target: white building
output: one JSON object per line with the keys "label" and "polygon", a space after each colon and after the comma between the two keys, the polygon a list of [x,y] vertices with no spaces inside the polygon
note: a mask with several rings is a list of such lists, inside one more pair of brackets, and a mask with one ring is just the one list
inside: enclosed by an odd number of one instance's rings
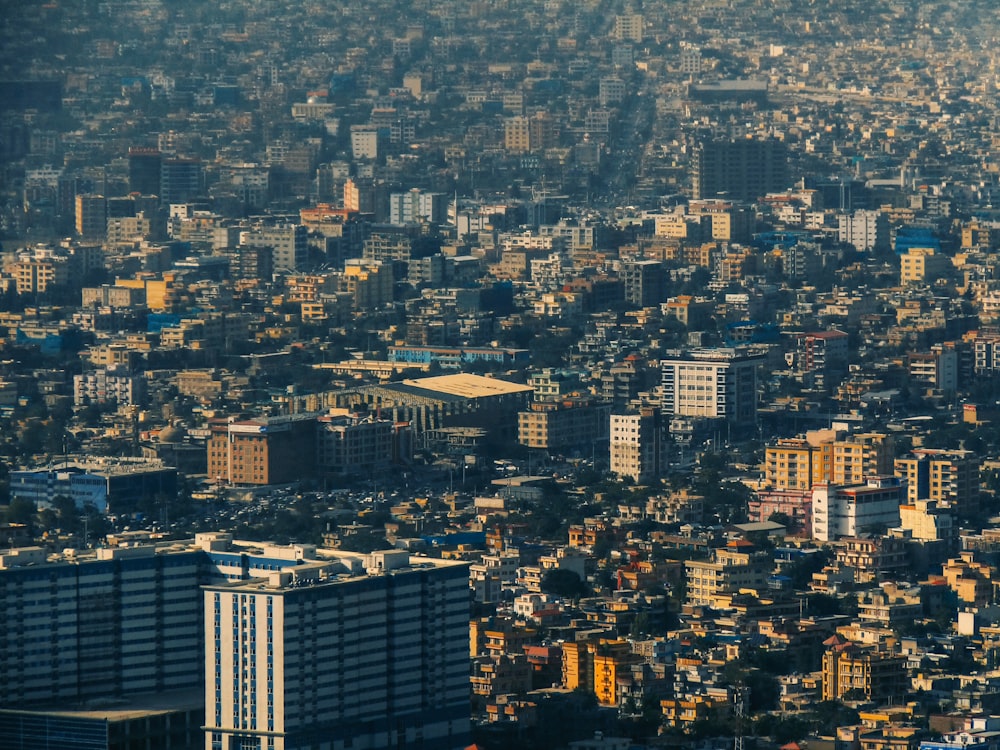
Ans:
{"label": "white building", "polygon": [[341,553],[269,573],[267,580],[204,587],[205,623],[206,750],[290,750],[294,748],[375,748],[419,745],[456,749],[468,745],[470,685],[468,675],[468,575],[465,563],[410,556],[406,551],[382,551],[363,556]]}
{"label": "white building", "polygon": [[666,467],[665,444],[660,415],[651,409],[644,409],[640,414],[610,415],[610,471],[620,477],[628,477],[637,483],[658,477]]}
{"label": "white building", "polygon": [[898,477],[890,476],[868,477],[864,484],[854,485],[838,485],[828,482],[816,483],[812,489],[812,506],[813,538],[822,541],[833,541],[842,536],[853,537],[872,531],[883,531],[900,525],[900,506],[906,500],[906,482]]}
{"label": "white building", "polygon": [[145,400],[145,382],[142,377],[131,373],[127,367],[117,365],[91,372],[74,376],[74,405],[80,406],[92,403],[115,403],[120,406],[139,405]]}
{"label": "white building", "polygon": [[734,424],[753,424],[756,418],[757,404],[757,369],[763,358],[752,354],[744,347],[739,348],[701,349],[684,352],[674,352],[673,356],[661,361],[663,414],[671,416],[691,416],[724,419]]}
{"label": "white building", "polygon": [[290,271],[300,269],[306,266],[308,259],[307,229],[304,225],[294,224],[282,224],[271,226],[263,226],[241,234],[240,244],[250,247],[266,247],[272,249],[273,269]]}
{"label": "white building", "polygon": [[890,229],[887,215],[880,211],[858,210],[850,214],[841,214],[838,218],[838,241],[852,245],[859,251],[865,251],[888,248],[890,240]]}

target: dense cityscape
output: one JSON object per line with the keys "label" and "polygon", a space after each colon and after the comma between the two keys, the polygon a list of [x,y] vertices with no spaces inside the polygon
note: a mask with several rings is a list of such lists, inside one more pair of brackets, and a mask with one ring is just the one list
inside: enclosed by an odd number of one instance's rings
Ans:
{"label": "dense cityscape", "polygon": [[966,750],[1000,750],[1000,75],[1000,16],[988,0],[489,0],[429,2],[54,0],[5,4],[0,31],[0,750],[470,750]]}

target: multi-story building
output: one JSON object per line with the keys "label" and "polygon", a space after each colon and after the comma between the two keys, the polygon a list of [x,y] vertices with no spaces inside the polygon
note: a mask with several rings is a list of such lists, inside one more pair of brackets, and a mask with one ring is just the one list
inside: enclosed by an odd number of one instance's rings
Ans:
{"label": "multi-story building", "polygon": [[348,259],[345,263],[345,269],[342,278],[342,290],[352,297],[355,311],[371,310],[392,302],[393,297],[393,275],[391,266],[383,261],[360,259]]}
{"label": "multi-story building", "polygon": [[866,477],[891,474],[894,451],[892,438],[885,433],[868,433],[850,434],[836,430],[816,430],[806,433],[804,438],[780,439],[765,448],[764,476],[767,484],[778,490],[795,490],[810,491],[814,484],[824,481],[840,484],[860,484]]}
{"label": "multi-story building", "polygon": [[907,543],[905,539],[894,536],[875,536],[843,538],[834,545],[834,553],[835,565],[838,570],[848,569],[852,571],[856,583],[866,583],[897,575],[909,566],[906,547]]}
{"label": "multi-story building", "polygon": [[70,279],[72,270],[70,258],[66,252],[44,245],[40,245],[18,253],[17,259],[12,269],[18,294],[24,295],[43,294],[55,288],[67,285]]}
{"label": "multi-story building", "polygon": [[717,596],[737,593],[742,589],[765,590],[767,586],[767,578],[771,571],[772,562],[767,554],[745,551],[738,547],[716,549],[711,561],[690,560],[685,562],[685,573],[687,581],[687,598],[690,605],[711,605]]}
{"label": "multi-story building", "polygon": [[441,193],[432,193],[415,188],[405,193],[392,193],[389,197],[389,223],[399,225],[423,222],[436,223],[443,223],[446,219],[448,204],[448,195]]}
{"label": "multi-story building", "polygon": [[559,401],[537,401],[532,403],[527,410],[518,413],[518,442],[530,448],[561,451],[573,448],[584,449],[591,448],[593,443],[607,438],[609,425],[610,405],[587,397],[569,397]]}
{"label": "multi-story building", "polygon": [[908,251],[900,256],[900,281],[901,285],[924,284],[930,284],[947,275],[953,267],[949,258],[940,254],[933,248],[910,247]]}
{"label": "multi-story building", "polygon": [[656,306],[663,302],[666,295],[666,273],[662,262],[655,260],[636,260],[623,263],[620,274],[624,286],[626,302],[641,307]]}
{"label": "multi-story building", "polygon": [[639,43],[643,42],[645,18],[639,14],[626,14],[624,15],[616,15],[614,24],[613,37],[619,41],[628,41]]}
{"label": "multi-story building", "polygon": [[203,182],[202,165],[199,159],[175,157],[163,159],[161,163],[159,191],[152,191],[158,194],[162,205],[185,203],[201,195],[203,190]]}
{"label": "multi-story building", "polygon": [[66,462],[42,469],[11,471],[10,476],[10,498],[26,501],[42,508],[52,507],[56,497],[63,496],[71,498],[80,510],[90,505],[103,514],[110,508],[134,506],[140,499],[158,496],[171,499],[177,492],[177,470],[156,461],[134,458],[99,458],[90,457],[80,460],[70,458]]}
{"label": "multi-story building", "polygon": [[836,384],[837,377],[846,374],[848,361],[848,334],[838,330],[832,330],[802,334],[797,340],[796,364],[798,370],[810,380],[810,385],[820,389],[829,388]]}
{"label": "multi-story building", "polygon": [[913,502],[923,499],[929,499],[948,504],[959,515],[979,510],[980,460],[974,452],[966,450],[925,449],[921,448],[895,460],[895,474],[905,479],[907,484],[907,501]]}
{"label": "multi-story building", "polygon": [[77,235],[83,239],[103,241],[106,235],[107,227],[107,200],[104,195],[82,194],[76,196],[75,203],[75,226]]}
{"label": "multi-story building", "polygon": [[905,498],[906,483],[895,476],[868,477],[864,484],[850,485],[839,485],[826,481],[816,483],[812,490],[812,509],[813,539],[831,542],[841,536],[854,537],[862,533],[885,530],[900,525],[899,507]]}
{"label": "multi-story building", "polygon": [[735,425],[754,424],[757,412],[757,369],[763,358],[754,355],[744,348],[702,349],[672,352],[672,356],[661,361],[662,407],[664,415],[700,417],[712,419],[723,419]]}
{"label": "multi-story building", "polygon": [[838,241],[852,245],[859,251],[884,250],[890,249],[890,226],[888,215],[881,211],[857,210],[856,212],[838,215]]}
{"label": "multi-story building", "polygon": [[404,551],[379,551],[363,557],[342,553],[271,572],[265,580],[204,586],[205,691],[206,705],[205,750],[291,750],[298,748],[391,747],[421,744],[444,748],[460,748],[468,745],[470,692],[468,658],[468,575],[465,563],[413,557]]}
{"label": "multi-story building", "polygon": [[722,195],[735,200],[752,201],[771,192],[782,190],[788,187],[788,159],[786,146],[775,139],[760,140],[747,138],[734,140],[704,140],[696,145],[692,159],[692,194],[695,199],[712,198]]}
{"label": "multi-story building", "polygon": [[900,698],[906,694],[905,657],[874,648],[864,648],[834,635],[826,642],[827,648],[822,660],[822,700],[838,700],[846,695],[862,697],[866,700],[879,700],[885,702]]}
{"label": "multi-story building", "polygon": [[232,485],[260,485],[277,484],[299,480],[311,474],[315,466],[317,421],[315,414],[298,414],[284,417],[262,418],[245,421],[225,421],[213,423],[207,445],[208,473],[209,478]]}
{"label": "multi-story building", "polygon": [[274,270],[292,271],[302,269],[307,265],[308,253],[307,231],[305,226],[300,224],[283,224],[272,226],[263,226],[253,231],[243,233],[241,237],[241,244],[251,247],[271,247],[273,259],[272,266]]}
{"label": "multi-story building", "polygon": [[142,405],[145,400],[145,380],[142,376],[134,374],[125,366],[112,366],[87,373],[74,376],[74,404],[78,406],[93,403],[113,403],[121,406]]}
{"label": "multi-story building", "polygon": [[364,473],[387,467],[398,459],[399,445],[397,438],[399,426],[391,420],[380,419],[375,415],[364,416],[345,412],[339,414],[324,416],[319,419],[317,442],[317,467],[321,472],[335,474]]}
{"label": "multi-story building", "polygon": [[660,477],[665,470],[667,464],[665,435],[660,412],[652,408],[645,408],[634,414],[611,415],[609,443],[610,451],[610,471],[620,477],[628,477],[637,483]]}

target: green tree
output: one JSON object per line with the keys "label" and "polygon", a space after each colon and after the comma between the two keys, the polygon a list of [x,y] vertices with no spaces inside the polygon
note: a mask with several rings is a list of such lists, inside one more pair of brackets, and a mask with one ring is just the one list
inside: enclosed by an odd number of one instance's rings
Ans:
{"label": "green tree", "polygon": [[30,524],[36,511],[36,507],[34,503],[24,498],[13,498],[8,505],[4,513],[4,518],[7,523]]}
{"label": "green tree", "polygon": [[575,599],[589,594],[590,592],[586,585],[574,571],[561,569],[551,569],[543,577],[540,584],[541,589],[544,593],[548,593],[568,599]]}

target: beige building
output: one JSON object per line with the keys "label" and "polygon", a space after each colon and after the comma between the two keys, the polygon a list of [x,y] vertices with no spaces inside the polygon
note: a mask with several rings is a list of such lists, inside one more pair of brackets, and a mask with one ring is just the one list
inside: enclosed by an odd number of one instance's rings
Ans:
{"label": "beige building", "polygon": [[743,589],[758,591],[766,589],[768,576],[771,571],[771,561],[767,555],[748,551],[741,551],[739,547],[716,549],[713,560],[707,561],[688,560],[684,563],[687,582],[687,600],[690,605],[711,605],[717,596],[736,593]]}
{"label": "beige building", "polygon": [[849,485],[861,483],[867,477],[891,474],[894,449],[892,438],[884,433],[861,433],[852,435],[840,430],[815,430],[807,433],[803,438],[781,439],[765,448],[764,474],[766,482],[773,488],[781,490],[788,489],[809,490],[819,482]]}
{"label": "beige building", "polygon": [[948,274],[952,267],[950,260],[945,256],[936,254],[934,248],[910,248],[906,253],[900,256],[900,283],[904,285],[911,284],[930,284]]}

